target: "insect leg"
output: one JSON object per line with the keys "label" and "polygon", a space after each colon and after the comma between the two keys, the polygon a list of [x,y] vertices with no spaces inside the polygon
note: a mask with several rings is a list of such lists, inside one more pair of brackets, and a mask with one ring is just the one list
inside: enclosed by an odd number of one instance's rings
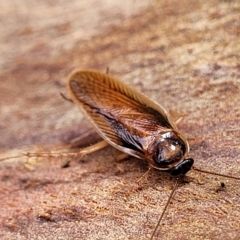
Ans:
{"label": "insect leg", "polygon": [[[82,157],[85,155],[92,153],[101,149],[109,145],[108,144],[108,143],[104,141],[101,141],[97,143],[87,147],[81,149],[79,152],[75,153],[57,153],[59,152],[51,153],[28,153],[24,154],[25,156],[30,157],[41,157],[45,156],[52,157]],[[67,166],[69,165],[70,161],[67,161]],[[66,167],[64,162],[64,164],[62,166],[63,168]]]}
{"label": "insect leg", "polygon": [[[18,158],[22,155],[16,155],[18,156],[14,156],[2,158],[1,157],[0,162],[3,162],[10,159]],[[23,154],[23,156],[24,156],[24,155]]]}
{"label": "insect leg", "polygon": [[45,157],[76,157],[80,156],[81,157],[83,156],[99,150],[109,145],[108,144],[108,143],[104,141],[101,141],[97,143],[85,148],[82,148],[79,152],[75,153],[63,152],[30,152],[22,153],[16,156],[7,157],[3,158],[0,159],[0,162],[3,162],[10,159],[24,157],[28,157],[26,158],[33,157],[38,157],[36,158]]}
{"label": "insect leg", "polygon": [[152,169],[152,168],[153,167],[149,166],[148,170],[143,174],[141,176],[137,181],[133,182],[134,183],[129,185],[131,186],[128,186],[128,190],[126,192],[125,190],[125,195],[128,196],[130,195],[130,193],[138,189],[139,189],[139,184],[149,173]]}
{"label": "insect leg", "polygon": [[129,158],[129,154],[125,153],[119,153],[115,158],[116,161],[119,162],[127,158],[128,156]]}
{"label": "insect leg", "polygon": [[79,154],[83,155],[81,156],[86,155],[99,150],[109,145],[106,141],[101,141],[88,147],[84,148],[79,151]]}
{"label": "insect leg", "polygon": [[152,169],[152,166],[149,166],[148,170],[135,182],[138,184],[147,176]]}
{"label": "insect leg", "polygon": [[73,103],[73,100],[69,98],[67,98],[64,94],[60,92],[61,97],[65,100]]}
{"label": "insect leg", "polygon": [[[79,136],[71,140],[69,145],[68,146],[68,147],[72,148],[79,147],[77,148],[86,147],[88,145],[92,144],[92,143],[96,142],[96,132],[92,129],[90,129]],[[92,141],[94,138],[94,142]]]}
{"label": "insect leg", "polygon": [[175,122],[176,126],[177,125],[183,120],[183,116],[181,117],[179,117]]}
{"label": "insect leg", "polygon": [[108,75],[110,71],[110,69],[107,65],[106,72],[107,76]]}

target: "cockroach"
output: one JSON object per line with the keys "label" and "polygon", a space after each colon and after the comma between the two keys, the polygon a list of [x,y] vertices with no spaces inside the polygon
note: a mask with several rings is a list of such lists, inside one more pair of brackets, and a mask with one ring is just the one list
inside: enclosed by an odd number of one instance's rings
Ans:
{"label": "cockroach", "polygon": [[[240,180],[239,178],[198,169],[193,166],[194,160],[188,157],[189,151],[189,145],[187,140],[182,133],[179,132],[175,124],[168,115],[164,108],[141,93],[117,79],[111,77],[107,74],[88,70],[90,71],[74,71],[68,78],[67,85],[71,98],[71,100],[63,96],[66,100],[74,102],[87,117],[99,135],[102,137],[103,141],[83,149],[78,153],[56,153],[56,156],[75,156],[79,155],[82,156],[98,150],[110,145],[124,153],[124,158],[128,155],[147,161],[149,168],[145,174],[151,169],[155,169],[167,172],[174,176],[184,176],[189,170],[194,169],[202,172],[235,179]],[[154,237],[168,206],[179,183],[178,178],[155,227],[150,239]],[[55,154],[43,153],[38,154],[30,153],[25,153],[25,157],[36,156],[54,155]],[[2,161],[9,158],[1,159]]]}
{"label": "cockroach", "polygon": [[[154,168],[160,170],[169,172],[175,176],[187,173],[191,168],[194,162],[193,158],[188,158],[189,149],[189,145],[186,139],[178,130],[167,114],[164,108],[141,93],[116,79],[105,74],[93,71],[77,71],[72,73],[68,80],[67,85],[72,100],[85,114],[96,130],[106,143],[111,145],[122,152],[140,159],[148,161],[150,168]],[[104,147],[104,143],[100,142],[99,148]]]}
{"label": "cockroach", "polygon": [[[149,166],[149,170],[153,168],[159,170],[168,172],[174,176],[184,176],[193,166],[194,160],[188,157],[189,151],[189,145],[186,139],[178,130],[174,122],[172,121],[163,107],[136,90],[120,81],[105,74],[94,71],[74,71],[67,80],[67,86],[72,100],[88,118],[97,132],[105,140],[85,149],[84,154],[91,153],[108,145],[111,145],[125,154],[147,161]],[[153,239],[158,228],[175,191],[178,186],[178,180],[171,193],[159,219],[150,238]],[[220,176],[229,177],[225,175],[209,172],[194,168],[195,170]],[[240,178],[231,177],[238,180]]]}

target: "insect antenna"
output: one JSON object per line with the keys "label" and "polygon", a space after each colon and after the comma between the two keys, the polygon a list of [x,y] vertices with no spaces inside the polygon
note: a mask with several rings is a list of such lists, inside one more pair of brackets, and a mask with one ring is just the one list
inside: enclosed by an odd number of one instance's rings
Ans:
{"label": "insect antenna", "polygon": [[150,240],[152,240],[157,230],[160,225],[164,215],[165,215],[167,209],[174,194],[179,185],[180,181],[180,180],[181,179],[177,178],[176,182],[173,188],[166,204],[165,205],[163,210],[154,229],[151,235]]}
{"label": "insect antenna", "polygon": [[200,172],[209,174],[219,176],[233,179],[240,180],[240,178],[238,177],[227,175],[213,172],[205,170],[199,169],[193,166],[192,169],[193,170]]}
{"label": "insect antenna", "polygon": [[[153,239],[156,232],[160,225],[164,215],[165,215],[167,209],[174,194],[180,183],[180,179],[178,178],[170,195],[167,202],[164,207],[164,208],[162,212],[154,229],[154,230],[151,235],[150,240],[152,240]],[[192,169],[193,170],[204,173],[218,176],[223,177],[234,179],[236,180],[240,180],[240,178],[238,177],[228,175],[224,174],[217,173],[205,170],[200,169],[193,166]],[[223,183],[221,183],[221,187],[224,188],[225,186],[225,184]]]}

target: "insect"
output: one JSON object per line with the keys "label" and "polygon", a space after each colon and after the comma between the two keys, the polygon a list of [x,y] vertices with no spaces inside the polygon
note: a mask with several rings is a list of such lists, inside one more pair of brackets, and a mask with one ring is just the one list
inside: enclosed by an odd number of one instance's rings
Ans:
{"label": "insect", "polygon": [[144,95],[116,79],[112,78],[108,75],[92,71],[77,71],[70,76],[67,83],[71,98],[74,102],[86,115],[100,136],[109,144],[123,152],[129,155],[148,161],[150,167],[169,172],[173,175],[186,174],[192,167],[194,160],[191,158],[187,158],[189,147],[187,140],[177,129],[175,125],[167,115],[166,111],[158,104],[152,101]]}
{"label": "insect", "polygon": [[[178,131],[176,126],[167,114],[165,109],[139,92],[116,79],[112,78],[106,74],[93,71],[76,71],[70,75],[67,84],[73,102],[83,111],[98,133],[105,140],[88,149],[85,153],[91,152],[104,147],[109,144],[127,154],[143,160],[147,161],[149,165],[149,169],[154,168],[162,171],[166,171],[175,176],[184,175],[192,168],[194,161],[192,158],[188,158],[189,149],[189,145],[185,137]],[[178,185],[177,182],[153,231],[150,239],[154,239],[153,238],[174,193]],[[200,170],[195,168],[195,170],[210,173],[210,172]],[[216,175],[224,176],[224,175],[213,173]]]}
{"label": "insect", "polygon": [[[79,151],[81,156],[95,151],[105,147],[111,145],[124,153],[146,161],[149,165],[149,169],[155,169],[168,172],[174,176],[178,176],[185,175],[193,166],[194,160],[188,157],[189,149],[189,145],[186,139],[178,130],[175,124],[170,118],[163,107],[151,100],[141,93],[118,80],[111,77],[109,75],[93,71],[74,71],[68,79],[67,85],[72,101],[83,111],[98,133],[104,140],[100,142]],[[171,193],[153,232],[150,239],[153,239],[155,233],[172,198],[174,193],[178,186],[178,180]],[[32,156],[30,152],[25,156]],[[69,166],[67,162],[63,167]],[[214,174],[216,175],[225,176],[220,174]],[[211,173],[206,171],[201,172]],[[44,153],[39,154],[44,155]]]}

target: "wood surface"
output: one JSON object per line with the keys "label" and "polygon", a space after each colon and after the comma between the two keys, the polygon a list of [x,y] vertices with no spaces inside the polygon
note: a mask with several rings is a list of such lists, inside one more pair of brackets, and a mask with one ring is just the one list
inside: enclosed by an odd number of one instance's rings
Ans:
{"label": "wood surface", "polygon": [[[196,167],[206,170],[238,177],[240,176],[240,42],[240,1],[200,1],[192,0],[184,1],[167,0],[157,1],[95,1],[49,1],[43,0],[36,2],[27,0],[22,3],[12,0],[0,3],[0,158],[17,155],[23,152],[48,152],[57,148],[61,151],[74,152],[78,149],[69,149],[68,145],[71,140],[89,131],[92,135],[82,138],[82,145],[88,145],[99,140],[97,134],[91,131],[91,127],[75,105],[62,99],[60,92],[69,97],[65,87],[68,74],[74,69],[92,69],[104,72],[109,66],[111,76],[117,77],[144,93],[167,109],[175,119],[184,116],[178,128],[188,137],[191,149],[190,156],[194,158]],[[134,157],[122,162],[116,162],[115,158],[118,152],[111,147],[107,148],[79,159],[41,157],[37,159],[22,156],[0,164],[0,196],[1,202],[0,235],[1,239],[149,239],[176,180],[167,174],[153,170],[137,189],[134,183],[147,169],[147,165]],[[154,239],[236,239],[240,239],[240,181],[222,177],[190,171],[178,188],[157,231]],[[72,160],[68,169],[60,166],[67,160]]]}

